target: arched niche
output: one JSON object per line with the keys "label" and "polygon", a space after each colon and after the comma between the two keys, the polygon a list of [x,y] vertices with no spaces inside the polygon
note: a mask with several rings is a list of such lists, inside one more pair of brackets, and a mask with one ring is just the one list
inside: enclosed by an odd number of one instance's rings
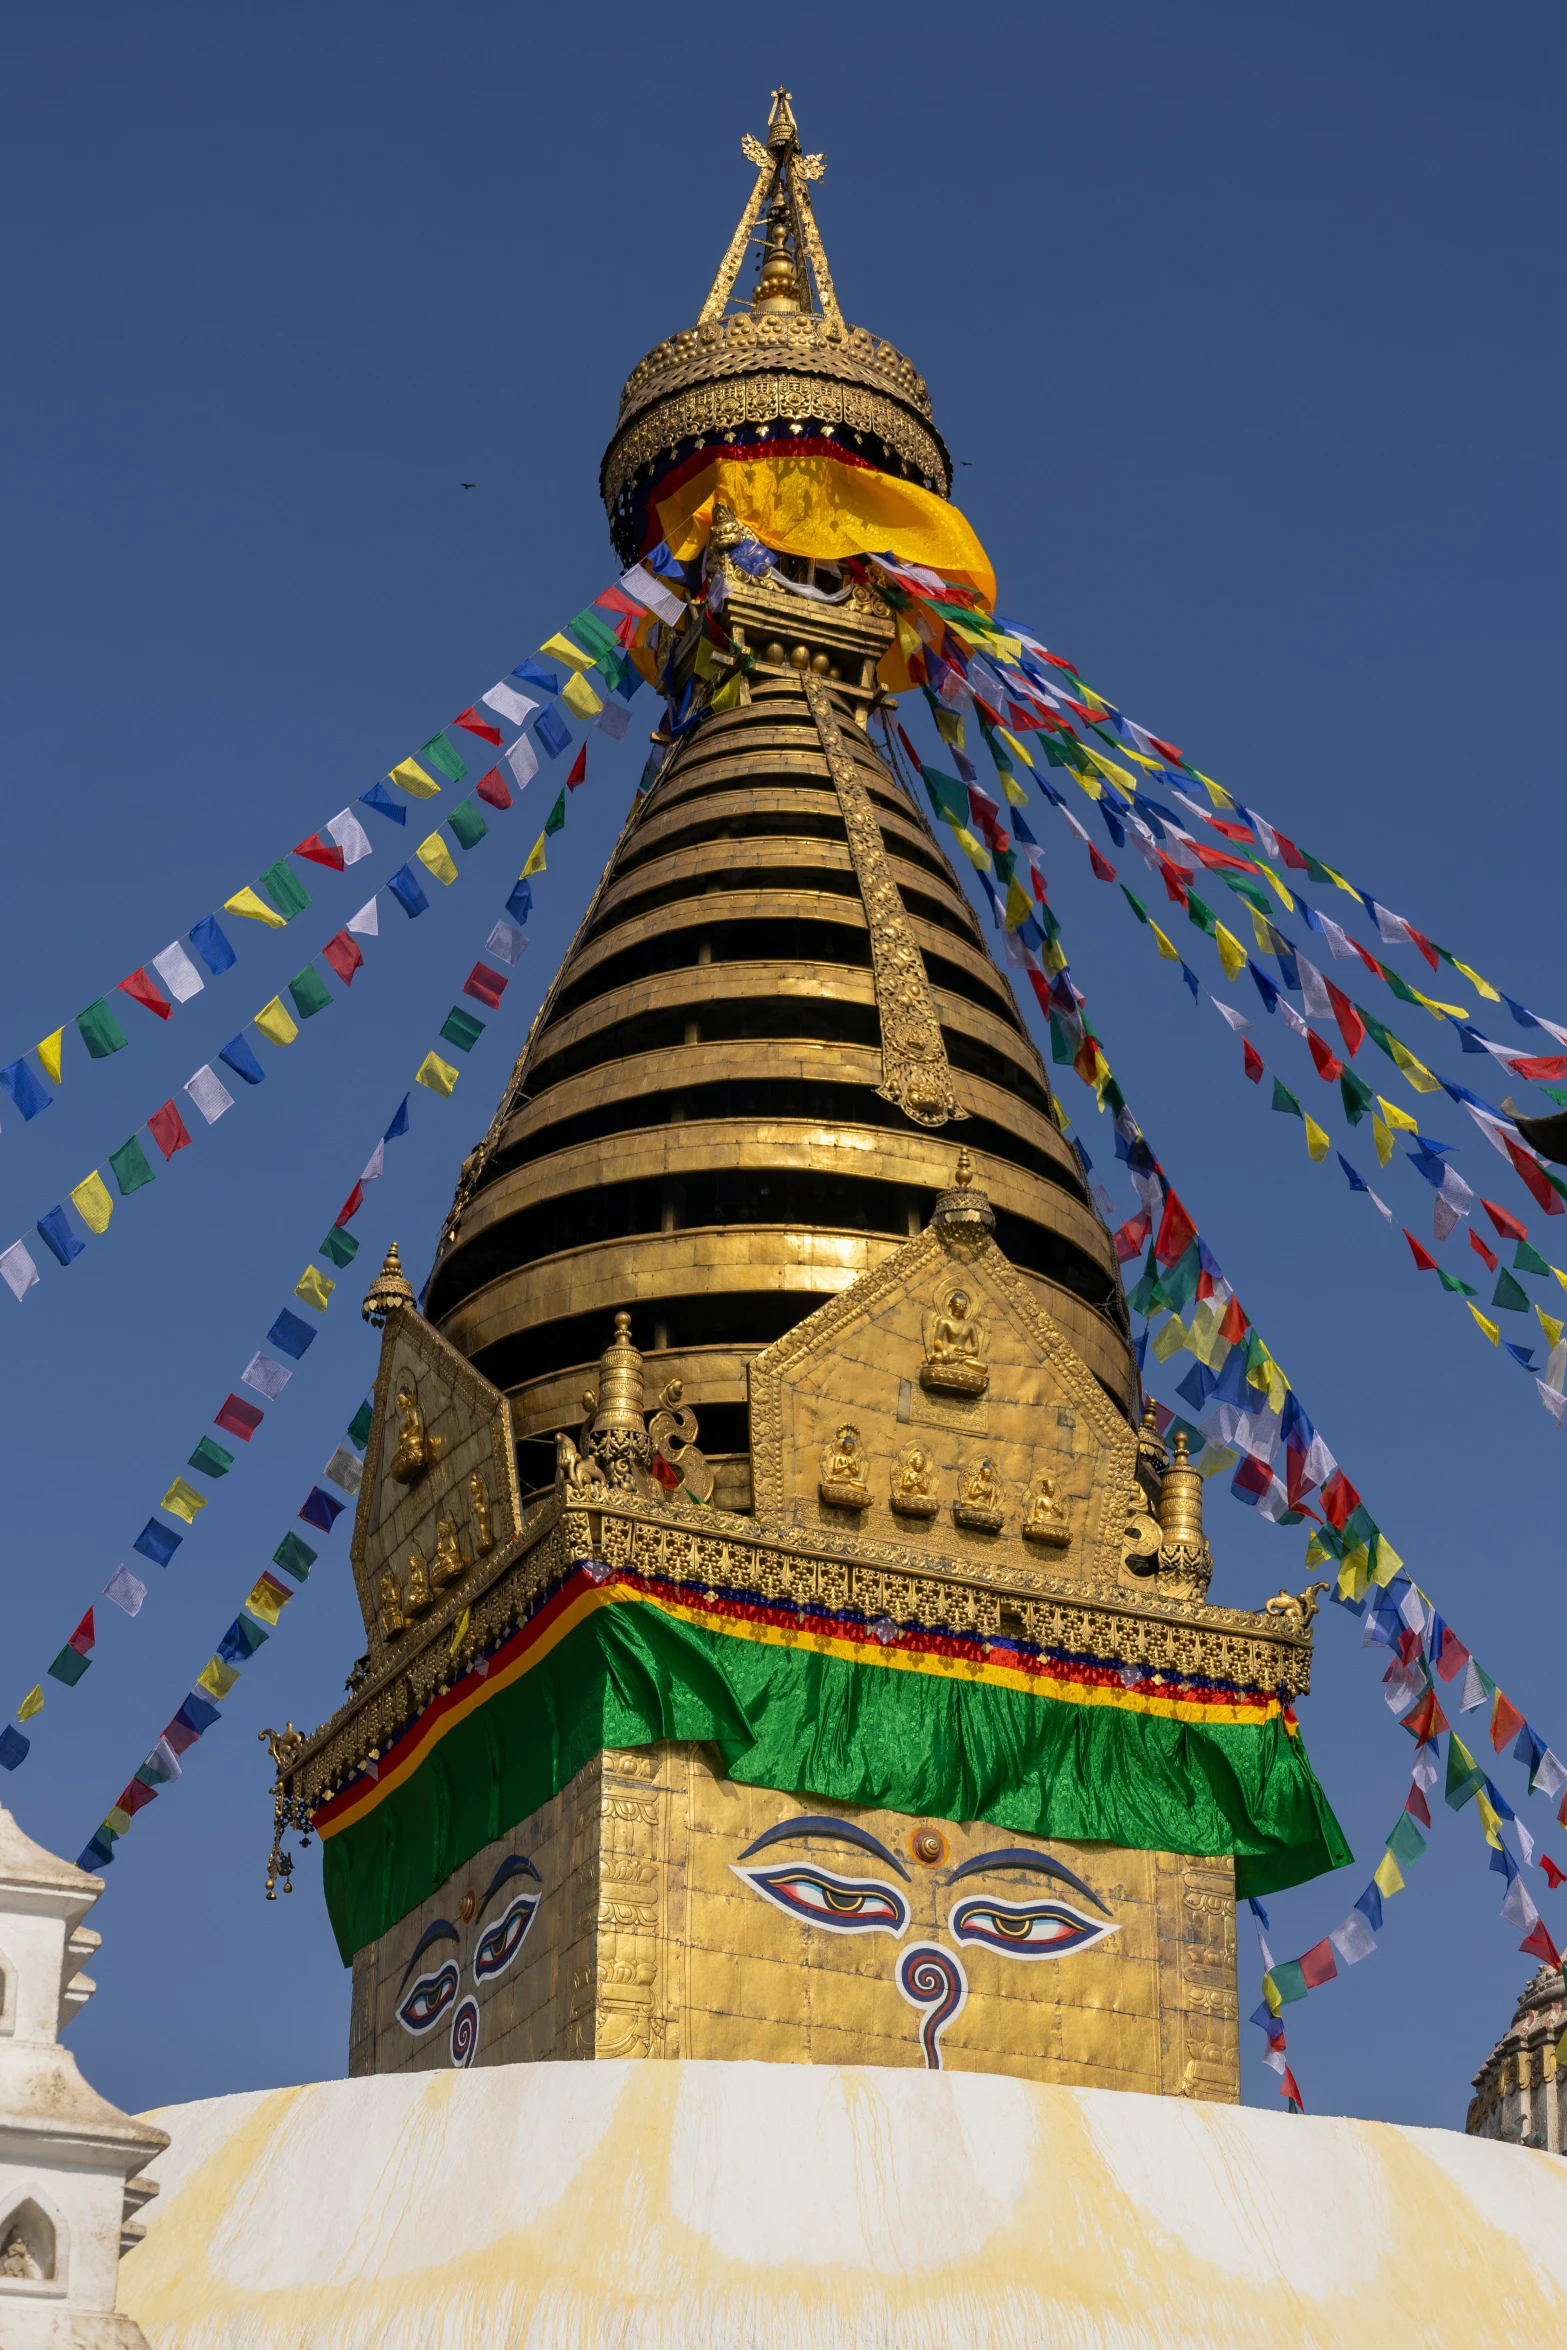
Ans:
{"label": "arched niche", "polygon": [[64,2281],[65,2233],[61,2221],[35,2196],[26,2196],[11,2205],[0,2222],[0,2294],[31,2285],[59,2285]]}

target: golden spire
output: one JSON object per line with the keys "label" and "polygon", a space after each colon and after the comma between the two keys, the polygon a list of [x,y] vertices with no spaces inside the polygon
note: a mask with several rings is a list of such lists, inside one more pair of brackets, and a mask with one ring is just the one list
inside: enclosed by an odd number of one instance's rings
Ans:
{"label": "golden spire", "polygon": [[395,1240],[389,1246],[381,1271],[366,1294],[362,1308],[362,1318],[378,1327],[384,1323],[389,1313],[400,1305],[415,1306],[415,1296],[400,1264],[398,1244]]}
{"label": "golden spire", "polygon": [[751,308],[764,316],[812,310],[810,282],[813,277],[822,315],[841,332],[843,324],[809,194],[809,182],[823,175],[826,157],[803,153],[787,89],[775,89],[765,145],[747,133],[741,151],[757,168],[755,184],[699,316],[699,326],[722,319],[750,243],[765,209],[767,217],[762,265]]}

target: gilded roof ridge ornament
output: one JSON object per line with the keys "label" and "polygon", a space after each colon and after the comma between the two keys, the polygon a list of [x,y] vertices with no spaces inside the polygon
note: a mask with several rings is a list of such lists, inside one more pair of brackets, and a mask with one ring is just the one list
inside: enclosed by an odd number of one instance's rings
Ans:
{"label": "gilded roof ridge ornament", "polygon": [[804,154],[786,87],[774,89],[765,145],[747,133],[742,140],[742,154],[756,166],[756,180],[697,320],[700,327],[722,320],[748,248],[765,208],[768,218],[763,265],[752,307],[762,315],[812,310],[810,279],[814,280],[821,311],[832,330],[843,333],[843,322],[807,185],[824,174],[826,156]]}
{"label": "gilded roof ridge ornament", "polygon": [[400,1305],[415,1307],[415,1295],[401,1266],[398,1243],[394,1239],[390,1244],[380,1272],[366,1294],[362,1307],[362,1318],[376,1327],[382,1326],[390,1313]]}

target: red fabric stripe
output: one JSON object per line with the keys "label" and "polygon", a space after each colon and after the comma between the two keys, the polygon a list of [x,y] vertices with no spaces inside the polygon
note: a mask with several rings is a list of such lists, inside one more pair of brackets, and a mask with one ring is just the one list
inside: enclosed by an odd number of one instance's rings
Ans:
{"label": "red fabric stripe", "polygon": [[145,969],[139,969],[119,983],[119,991],[127,994],[161,1019],[166,1020],[172,1016],[172,1005],[158,990]]}

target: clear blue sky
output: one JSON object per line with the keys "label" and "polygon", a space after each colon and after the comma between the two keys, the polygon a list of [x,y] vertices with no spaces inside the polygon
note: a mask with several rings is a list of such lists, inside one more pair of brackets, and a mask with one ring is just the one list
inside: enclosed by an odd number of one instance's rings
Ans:
{"label": "clear blue sky", "polygon": [[[1130,712],[1525,1000],[1567,1018],[1557,937],[1564,821],[1549,745],[1560,672],[1559,16],[1545,9],[1160,7],[840,10],[827,25],[676,32],[657,11],[325,5],[255,13],[87,8],[6,26],[3,644],[7,791],[4,1060],[53,1029],[369,784],[613,576],[595,473],[624,373],[656,338],[691,321],[750,183],[737,146],[782,78],[829,169],[818,207],[844,308],[922,366],[1003,597]],[[283,1303],[442,1018],[543,816],[541,783],[419,924],[394,928],[354,988],[74,1266],[0,1314],[7,1369],[1,1549],[9,1678],[25,1689],[97,1593]],[[1403,1554],[1532,1720],[1567,1753],[1560,1619],[1562,1445],[1527,1384],[1239,1076],[1240,1047],[1187,996],[1054,818],[1040,832],[1080,982],[1142,1120],[1299,1392]],[[127,2106],[333,2074],[345,2063],[347,1998],[310,1866],[289,1902],[260,1901],[270,1816],[259,1726],[323,1719],[360,1644],[343,1528],[185,1773],[122,1845],[101,1910],[100,1993],[72,2036],[89,2075]],[[373,1374],[353,1272],[306,1364],[133,1627],[100,1605],[98,1659],[75,1693],[53,1684],[32,1759],[0,1792],[45,1843],[75,1854],[209,1654]],[[1469,2082],[1526,1977],[1472,1814],[1446,1815],[1373,1960],[1289,2015],[1292,2058],[1312,2107],[1461,2126]],[[162,1029],[128,1005],[132,1051],[68,1076],[50,1113],[0,1134],[0,1245],[54,1204],[354,910],[369,889],[322,873],[315,904],[283,938],[243,934],[243,964]],[[368,1267],[395,1233],[416,1273],[629,798],[640,752],[601,753],[540,891],[531,956],[447,1106],[427,1099],[358,1226]],[[1274,1905],[1281,1957],[1338,1922],[1403,1799],[1410,1756],[1349,1618],[1329,1611],[1304,1725],[1363,1866]],[[1214,1495],[1215,1597],[1250,1605],[1301,1577],[1300,1544]],[[1431,1114],[1469,1180],[1527,1212],[1518,1187],[1449,1108]],[[1305,1053],[1257,1020],[1264,1055],[1316,1109]],[[1384,1187],[1402,1218],[1429,1232],[1429,1194],[1397,1166]],[[1421,1013],[1394,1021],[1451,1074],[1472,1074]],[[1567,1937],[1567,1900],[1533,1878],[1547,1921]],[[1247,2031],[1247,2096],[1274,2103]]]}

